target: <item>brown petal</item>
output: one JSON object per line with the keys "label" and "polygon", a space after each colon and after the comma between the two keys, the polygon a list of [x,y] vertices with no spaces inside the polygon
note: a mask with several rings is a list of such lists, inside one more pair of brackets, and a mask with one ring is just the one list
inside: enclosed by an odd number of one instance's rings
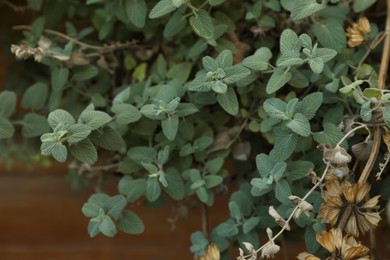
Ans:
{"label": "brown petal", "polygon": [[360,236],[359,235],[359,231],[357,225],[356,217],[355,215],[351,215],[348,221],[345,229],[347,233],[348,233],[356,237]]}
{"label": "brown petal", "polygon": [[359,183],[357,184],[356,185],[356,203],[361,202],[368,193],[370,191],[371,187],[369,184],[365,183]]}
{"label": "brown petal", "polygon": [[376,209],[380,206],[376,205],[378,204],[378,202],[380,195],[377,195],[370,199],[361,206],[362,208],[367,209]]}
{"label": "brown petal", "polygon": [[306,252],[301,252],[303,253],[300,253],[297,257],[298,260],[321,260],[321,259],[313,255]]}
{"label": "brown petal", "polygon": [[363,16],[361,17],[360,18],[358,22],[358,30],[365,34],[369,34],[371,31],[371,29],[369,21],[367,18],[368,17]]}

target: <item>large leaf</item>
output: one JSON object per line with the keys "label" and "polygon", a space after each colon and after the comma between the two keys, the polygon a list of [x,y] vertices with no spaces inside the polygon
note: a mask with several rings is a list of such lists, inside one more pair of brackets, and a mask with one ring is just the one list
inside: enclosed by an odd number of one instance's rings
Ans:
{"label": "large leaf", "polygon": [[235,92],[233,88],[230,87],[225,94],[218,94],[217,96],[217,100],[221,107],[228,113],[232,115],[236,115],[238,113],[239,107],[237,97]]}
{"label": "large leaf", "polygon": [[289,158],[295,149],[298,141],[298,135],[294,133],[290,132],[280,132],[276,137],[276,142],[275,140],[274,148],[271,150],[270,155],[275,161],[284,161]]}
{"label": "large leaf", "polygon": [[285,120],[289,119],[288,115],[286,113],[286,103],[283,101],[277,98],[269,98],[268,100],[267,98],[263,105],[265,111],[270,117],[278,119]]}
{"label": "large leaf", "polygon": [[124,125],[132,123],[138,121],[141,117],[141,112],[134,106],[126,103],[122,103],[120,104],[116,104],[112,106],[111,110],[116,114],[115,119],[115,121],[119,124],[124,124]]}
{"label": "large leaf", "polygon": [[106,124],[112,120],[111,116],[104,112],[100,111],[95,111],[92,110],[88,111],[84,111],[80,116],[78,122],[84,124],[88,126],[93,130],[97,129]]}
{"label": "large leaf", "polygon": [[298,107],[299,112],[303,114],[306,118],[310,120],[311,119],[315,116],[315,114],[321,105],[323,100],[323,94],[320,92],[315,92],[305,96],[301,102],[299,102],[299,109]]}
{"label": "large leaf", "polygon": [[166,137],[170,140],[174,140],[176,136],[179,126],[179,120],[177,115],[172,115],[162,120],[161,123],[163,132]]}
{"label": "large leaf", "polygon": [[68,135],[67,142],[71,144],[74,143],[76,143],[80,141],[85,139],[91,132],[91,128],[89,126],[82,124],[74,124],[68,128]]}
{"label": "large leaf", "polygon": [[61,109],[59,109],[52,111],[48,116],[48,122],[50,126],[53,130],[59,125],[64,126],[68,126],[72,125],[76,123],[73,117],[70,113],[66,111]]}
{"label": "large leaf", "polygon": [[320,43],[324,46],[335,50],[339,53],[344,53],[346,46],[346,35],[343,26],[334,18],[330,18],[322,22],[315,23],[312,27],[314,33]]}
{"label": "large leaf", "polygon": [[108,126],[106,126],[100,131],[93,131],[91,135],[89,137],[94,144],[105,149],[113,151],[118,151],[125,147],[127,145],[126,144],[121,135],[114,129]]}
{"label": "large leaf", "polygon": [[176,8],[173,4],[172,1],[173,0],[161,0],[154,6],[149,14],[149,18],[157,18],[165,15],[177,9]]}
{"label": "large leaf", "polygon": [[324,130],[320,132],[313,133],[313,137],[316,142],[320,144],[325,144],[329,145],[333,147],[337,144],[344,135],[340,129],[335,125],[330,123],[324,123]]}
{"label": "large leaf", "polygon": [[298,113],[296,114],[295,114],[293,119],[286,124],[286,126],[292,130],[294,132],[302,136],[306,137],[310,135],[311,133],[311,129],[309,121],[303,114]]}

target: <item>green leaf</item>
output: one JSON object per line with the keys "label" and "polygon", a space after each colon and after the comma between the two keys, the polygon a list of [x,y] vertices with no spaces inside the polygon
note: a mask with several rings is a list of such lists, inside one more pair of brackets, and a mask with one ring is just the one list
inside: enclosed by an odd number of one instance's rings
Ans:
{"label": "green leaf", "polygon": [[79,71],[74,74],[73,79],[76,81],[85,81],[93,78],[98,75],[99,71],[100,70],[96,67],[92,65],[88,65],[86,66],[85,66]]}
{"label": "green leaf", "polygon": [[147,200],[151,202],[153,202],[157,200],[160,196],[161,192],[161,189],[160,184],[157,178],[151,177],[150,176],[147,180],[146,185],[146,189],[145,191]]}
{"label": "green leaf", "polygon": [[[381,94],[381,90],[376,88],[365,88],[363,92],[363,95],[369,98],[373,98],[379,96]],[[383,98],[382,99],[383,101]]]}
{"label": "green leaf", "polygon": [[209,56],[206,56],[202,58],[202,64],[205,70],[212,72],[214,72],[218,70],[219,66],[217,62],[213,58]]}
{"label": "green leaf", "polygon": [[32,137],[36,137],[41,135],[50,131],[50,127],[47,122],[46,118],[44,116],[33,113],[26,113],[24,117],[22,125],[23,126],[22,131],[23,136],[28,138]]}
{"label": "green leaf", "polygon": [[227,0],[208,0],[209,4],[212,6],[216,6],[221,4]]}
{"label": "green leaf", "polygon": [[130,234],[140,234],[144,232],[144,226],[143,222],[136,214],[131,211],[127,210],[124,210],[121,217],[120,218],[116,223],[119,229],[120,229],[124,232]]}
{"label": "green leaf", "polygon": [[97,129],[108,123],[112,120],[111,116],[104,112],[100,111],[96,111],[90,110],[92,111],[84,111],[80,116],[78,122],[82,124],[84,124],[88,126],[93,130]]}
{"label": "green leaf", "polygon": [[87,217],[95,217],[99,215],[99,211],[101,207],[95,203],[87,202],[86,204],[85,202],[82,208],[82,213]]}
{"label": "green leaf", "polygon": [[284,52],[281,55],[278,59],[276,65],[279,67],[286,67],[303,64],[304,61],[300,58],[300,52],[297,50],[288,50]]}
{"label": "green leaf", "polygon": [[56,126],[70,126],[76,123],[76,122],[73,117],[70,113],[64,110],[60,109],[57,109],[48,114],[48,122],[51,128],[54,130],[58,127]]}
{"label": "green leaf", "polygon": [[0,116],[2,116],[6,118],[10,117],[14,112],[15,111],[16,103],[17,98],[15,93],[14,92],[5,90],[0,93]]}
{"label": "green leaf", "polygon": [[274,166],[270,174],[274,179],[277,182],[282,178],[285,172],[287,165],[285,162],[277,162]]}
{"label": "green leaf", "polygon": [[320,4],[316,2],[318,1],[312,0],[294,0],[291,11],[291,16],[293,20],[299,20],[307,17],[325,8],[327,4]]}
{"label": "green leaf", "polygon": [[181,83],[183,84],[186,83],[190,75],[193,64],[189,62],[180,62],[182,63],[177,63],[172,66],[166,74],[167,78],[172,79],[176,79]]}
{"label": "green leaf", "polygon": [[252,217],[246,220],[245,221],[243,225],[243,232],[246,234],[253,230],[258,224],[260,222],[260,218],[258,217]]}
{"label": "green leaf", "polygon": [[135,202],[137,200],[146,193],[146,180],[144,179],[135,179],[137,180],[132,180],[127,183],[123,189],[123,195],[124,193],[127,197],[127,201],[131,203]]}
{"label": "green leaf", "polygon": [[147,13],[147,8],[145,0],[125,0],[125,9],[127,17],[137,28],[142,28],[144,27]]}
{"label": "green leaf", "polygon": [[314,33],[320,43],[325,47],[333,49],[339,53],[343,53],[346,48],[346,35],[344,31],[343,25],[338,22],[335,18],[330,18],[322,22],[315,23],[312,27]]}
{"label": "green leaf", "polygon": [[22,107],[25,108],[39,109],[43,108],[44,105],[48,95],[48,88],[46,84],[44,83],[39,82],[31,86],[24,92],[22,100]]}
{"label": "green leaf", "polygon": [[271,150],[270,155],[275,161],[284,161],[289,158],[294,151],[297,145],[298,139],[298,135],[294,133],[290,132],[280,132],[276,137],[274,148]]}
{"label": "green leaf", "polygon": [[127,156],[134,161],[138,163],[145,162],[150,162],[155,159],[157,158],[157,153],[155,149],[151,147],[141,146],[136,146],[138,147],[133,147],[128,151]]}
{"label": "green leaf", "polygon": [[285,120],[289,119],[288,115],[286,113],[286,103],[281,100],[277,98],[269,98],[264,102],[263,107],[265,111],[270,117],[278,119]]}
{"label": "green leaf", "polygon": [[170,140],[174,140],[177,134],[179,126],[179,121],[178,116],[174,114],[161,121],[161,124],[164,135]]}
{"label": "green leaf", "polygon": [[260,47],[255,53],[255,54],[244,59],[242,62],[243,65],[251,69],[261,71],[267,70],[269,66],[268,62],[271,58],[272,57],[272,53],[269,48],[265,47]]}
{"label": "green leaf", "polygon": [[225,68],[226,76],[223,80],[226,84],[230,84],[235,83],[240,80],[246,77],[250,74],[250,70],[245,67],[241,65],[236,65],[229,67]]}
{"label": "green leaf", "polygon": [[120,104],[114,104],[111,109],[116,115],[115,120],[118,124],[125,125],[138,121],[141,117],[142,116],[140,111],[134,106],[126,103],[122,103]]}
{"label": "green leaf", "polygon": [[275,163],[272,158],[268,155],[262,153],[256,156],[256,166],[258,171],[262,177],[267,177],[270,173],[273,168]]}
{"label": "green leaf", "polygon": [[2,117],[0,117],[0,139],[7,139],[11,138],[14,134],[15,129],[11,122],[7,119]]}
{"label": "green leaf", "polygon": [[114,237],[115,236],[117,232],[116,227],[113,221],[109,216],[105,215],[102,222],[99,225],[99,229],[101,233],[102,233],[106,236],[110,237]]}
{"label": "green leaf", "polygon": [[299,40],[301,47],[306,48],[310,50],[313,48],[312,41],[312,40],[309,35],[308,35],[304,33],[299,36]]}
{"label": "green leaf", "polygon": [[41,9],[43,1],[44,0],[27,0],[28,5],[29,5],[32,9],[37,11]]}
{"label": "green leaf", "polygon": [[184,29],[185,28],[187,24],[187,20],[184,16],[183,14],[185,9],[184,8],[180,8],[171,16],[166,24],[163,32],[163,36],[166,38],[169,38],[174,36]]}
{"label": "green leaf", "polygon": [[114,97],[113,102],[114,105],[117,104],[125,103],[130,97],[130,87],[128,87],[126,88],[120,92]]}
{"label": "green leaf", "polygon": [[122,195],[115,195],[106,200],[103,206],[104,212],[108,215],[114,219],[118,219],[119,218],[121,214],[123,209],[126,207],[127,203],[127,202],[126,198]]}
{"label": "green leaf", "polygon": [[199,110],[194,104],[190,103],[180,103],[177,108],[176,111],[176,112],[179,117],[184,117],[193,114],[197,112],[199,112]]}
{"label": "green leaf", "polygon": [[52,147],[51,152],[54,158],[59,162],[64,162],[66,161],[68,152],[66,146],[61,143],[55,143]]}
{"label": "green leaf", "polygon": [[205,187],[201,186],[202,187],[199,187],[196,191],[197,196],[201,202],[206,203],[207,203],[207,202],[209,198],[209,196]]}
{"label": "green leaf", "polygon": [[157,18],[165,15],[177,9],[176,8],[173,4],[172,1],[173,0],[161,0],[154,6],[149,14],[149,18]]}
{"label": "green leaf", "polygon": [[53,91],[57,92],[61,91],[67,82],[68,80],[69,75],[69,71],[67,68],[61,67],[56,67],[52,70],[51,75],[51,86],[53,90]]}
{"label": "green leaf", "polygon": [[294,132],[302,136],[306,137],[310,135],[311,133],[311,129],[309,121],[303,114],[298,113],[296,114],[295,114],[293,119],[286,124],[286,126],[292,130]]}
{"label": "green leaf", "polygon": [[217,56],[216,61],[217,63],[219,68],[225,69],[226,68],[232,66],[233,62],[233,56],[231,51],[229,50],[224,50]]}
{"label": "green leaf", "polygon": [[206,188],[209,189],[213,188],[217,186],[222,183],[223,180],[222,176],[216,175],[208,175],[204,177],[205,185]]}
{"label": "green leaf", "polygon": [[323,71],[324,65],[324,63],[322,59],[320,58],[315,58],[313,59],[309,59],[309,64],[310,68],[314,73],[319,74]]}
{"label": "green leaf", "polygon": [[284,71],[284,69],[280,68],[276,68],[273,73],[268,82],[266,88],[266,92],[269,94],[271,94],[275,92],[281,88],[290,80],[292,75],[291,72]]}
{"label": "green leaf", "polygon": [[94,164],[97,160],[98,158],[96,149],[91,141],[87,138],[85,139],[69,146],[69,149],[71,153],[75,158],[81,162],[89,164]]}
{"label": "green leaf", "polygon": [[310,170],[314,169],[314,165],[312,162],[306,161],[292,161],[294,162],[289,162],[287,163],[287,167],[286,178],[290,181],[300,180],[301,179],[307,176]]}
{"label": "green leaf", "polygon": [[317,48],[313,57],[314,58],[321,58],[324,63],[328,62],[329,61],[334,58],[337,54],[337,52],[335,50],[327,48]]}
{"label": "green leaf", "polygon": [[360,115],[363,121],[365,122],[369,122],[372,118],[371,102],[369,101],[365,101],[361,106],[360,111]]}
{"label": "green leaf", "polygon": [[288,197],[292,195],[290,187],[288,183],[285,179],[282,179],[276,183],[275,190],[275,197],[283,204],[289,205],[291,203]]}
{"label": "green leaf", "polygon": [[231,115],[237,115],[239,108],[239,106],[236,94],[233,88],[228,88],[226,94],[218,94],[217,96],[217,100],[219,104],[225,111]]}
{"label": "green leaf", "polygon": [[305,116],[309,120],[313,118],[320,107],[323,101],[323,94],[320,92],[315,92],[305,96],[301,102],[299,102],[299,106],[298,111]]}
{"label": "green leaf", "polygon": [[313,133],[313,137],[316,142],[320,144],[327,144],[333,147],[339,142],[344,135],[340,129],[335,125],[330,123],[324,123],[323,128],[324,126],[324,130],[320,132]]}
{"label": "green leaf", "polygon": [[313,253],[313,254],[321,247],[319,243],[317,242],[316,237],[316,233],[312,226],[310,225],[305,228],[305,241],[308,252]]}
{"label": "green leaf", "polygon": [[201,37],[207,40],[213,38],[214,34],[214,26],[208,12],[202,9],[200,9],[195,16],[190,17],[189,21],[191,26],[195,33],[199,35]]}
{"label": "green leaf", "polygon": [[388,128],[389,126],[390,128],[390,105],[388,104],[385,108],[383,112],[383,117],[384,121]]}
{"label": "green leaf", "polygon": [[232,201],[228,203],[228,205],[230,213],[230,216],[237,220],[237,221],[241,220],[242,216],[240,210],[240,209],[236,202]]}
{"label": "green leaf", "polygon": [[119,151],[123,148],[127,146],[121,135],[114,129],[108,126],[106,126],[100,131],[93,131],[91,135],[88,137],[90,138],[92,142],[98,146],[111,151]]}
{"label": "green leaf", "polygon": [[95,220],[96,219],[91,219],[88,224],[88,233],[91,238],[96,236],[96,235],[100,233],[99,226],[100,223]]}
{"label": "green leaf", "polygon": [[299,51],[300,47],[299,44],[299,40],[297,35],[293,30],[289,29],[285,29],[282,33],[280,37],[280,50],[282,54],[288,51],[292,51],[295,50]]}
{"label": "green leaf", "polygon": [[76,143],[80,141],[85,139],[91,132],[91,128],[89,126],[82,124],[75,124],[71,126],[70,126],[68,130],[68,136],[67,141],[69,144]]}
{"label": "green leaf", "polygon": [[222,237],[231,237],[237,235],[239,232],[239,230],[233,219],[229,220],[228,221],[221,224],[216,227],[217,234]]}
{"label": "green leaf", "polygon": [[170,197],[176,200],[181,200],[184,198],[185,194],[185,188],[183,180],[181,176],[177,171],[176,169],[172,168],[168,168],[167,173],[165,176],[168,186],[163,189],[168,193]]}
{"label": "green leaf", "polygon": [[203,151],[210,146],[213,142],[213,138],[209,136],[204,136],[199,138],[198,138],[194,141],[193,146],[193,148],[197,151]]}
{"label": "green leaf", "polygon": [[203,168],[211,174],[217,174],[220,169],[222,168],[224,161],[224,159],[220,157],[213,159],[206,162],[205,167],[206,168]]}
{"label": "green leaf", "polygon": [[361,12],[365,10],[375,3],[377,1],[375,0],[355,0],[353,3],[353,11],[357,13]]}

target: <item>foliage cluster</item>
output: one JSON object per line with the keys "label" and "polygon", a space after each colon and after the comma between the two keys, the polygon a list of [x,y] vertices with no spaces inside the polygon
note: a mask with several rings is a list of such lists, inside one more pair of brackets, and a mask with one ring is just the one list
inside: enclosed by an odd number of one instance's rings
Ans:
{"label": "foliage cluster", "polygon": [[[325,235],[338,237],[343,233],[353,235],[357,239],[360,234],[376,227],[380,219],[378,211],[385,206],[390,196],[389,176],[381,176],[389,162],[390,136],[390,91],[386,88],[381,59],[387,60],[384,28],[385,14],[370,17],[373,12],[387,8],[385,1],[365,0],[264,0],[260,1],[212,0],[85,0],[27,0],[27,6],[18,7],[7,1],[0,2],[16,11],[31,12],[37,15],[31,25],[16,25],[14,30],[23,30],[24,40],[10,48],[17,58],[25,59],[32,58],[41,65],[30,71],[32,85],[19,79],[18,90],[7,89],[0,93],[0,146],[4,160],[14,157],[15,143],[11,139],[20,128],[32,159],[40,148],[39,161],[46,163],[51,156],[60,163],[69,162],[68,178],[73,186],[80,187],[93,184],[101,191],[102,180],[116,180],[119,194],[111,196],[101,192],[92,195],[82,208],[83,214],[90,219],[87,231],[91,237],[101,234],[111,237],[119,230],[131,234],[141,234],[145,226],[135,212],[138,208],[126,209],[130,204],[151,207],[160,207],[174,201],[186,207],[194,200],[202,207],[213,206],[216,194],[230,194],[228,219],[211,230],[204,229],[191,235],[191,251],[201,259],[227,259],[229,245],[240,247],[240,259],[268,258],[279,251],[278,238],[289,240],[289,233],[304,234],[308,253],[301,253],[300,258],[338,254],[320,235],[330,226],[336,228]],[[373,184],[372,194],[381,194],[363,205],[356,188],[368,181]],[[23,114],[14,112],[20,98]],[[258,239],[266,234],[270,240],[263,243]],[[355,226],[348,220],[356,217]],[[361,254],[368,254],[362,246]],[[332,202],[340,207],[331,208]],[[367,197],[370,186],[365,187]]]}

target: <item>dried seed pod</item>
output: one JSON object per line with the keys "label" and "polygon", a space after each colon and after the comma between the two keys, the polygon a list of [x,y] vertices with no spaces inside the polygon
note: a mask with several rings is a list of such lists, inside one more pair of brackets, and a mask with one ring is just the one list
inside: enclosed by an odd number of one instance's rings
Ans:
{"label": "dried seed pod", "polygon": [[373,144],[373,141],[371,140],[367,140],[369,141],[366,141],[353,145],[351,149],[356,158],[363,161],[367,160],[371,152]]}
{"label": "dried seed pod", "polygon": [[338,165],[342,165],[346,164],[350,162],[352,158],[345,150],[345,149],[339,146],[337,146],[333,149],[329,149],[327,146],[321,145],[323,146],[319,146],[319,148],[322,148],[323,154],[323,160],[326,162],[330,162],[331,164]]}

